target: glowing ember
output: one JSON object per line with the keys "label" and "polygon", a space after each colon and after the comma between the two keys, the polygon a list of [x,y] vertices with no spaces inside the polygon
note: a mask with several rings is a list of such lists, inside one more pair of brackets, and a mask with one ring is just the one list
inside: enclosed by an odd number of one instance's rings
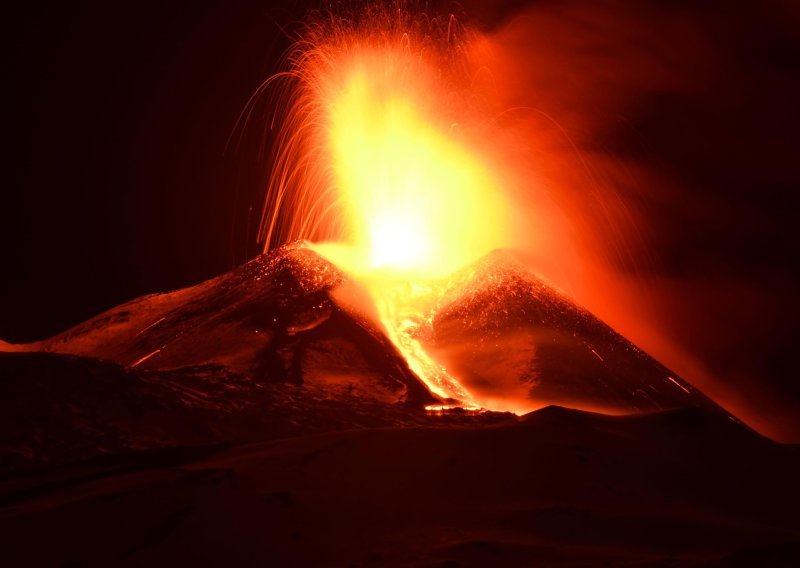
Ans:
{"label": "glowing ember", "polygon": [[[369,291],[388,336],[406,358],[411,369],[439,396],[455,400],[467,409],[481,406],[437,360],[425,351],[414,334],[432,311],[438,279],[507,243],[507,211],[502,187],[475,141],[481,130],[479,114],[471,104],[469,53],[471,35],[450,20],[415,19],[403,12],[372,8],[350,19],[323,18],[308,28],[291,59],[293,69],[287,76],[294,79],[290,108],[278,141],[282,142],[262,219],[263,237],[268,248],[278,231],[281,239],[305,238],[328,241],[315,248],[363,283]],[[278,216],[278,210],[289,202],[295,213],[288,221]]]}

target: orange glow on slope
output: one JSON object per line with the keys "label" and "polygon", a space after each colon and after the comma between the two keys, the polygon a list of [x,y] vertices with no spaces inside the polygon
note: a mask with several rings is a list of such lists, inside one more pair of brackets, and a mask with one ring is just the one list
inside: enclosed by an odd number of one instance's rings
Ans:
{"label": "orange glow on slope", "polygon": [[[297,83],[287,99],[289,109],[279,141],[284,143],[277,157],[262,221],[262,236],[268,248],[276,228],[289,227],[281,236],[283,240],[302,238],[318,241],[315,249],[362,283],[369,292],[384,329],[413,370],[435,394],[474,409],[479,405],[447,370],[424,350],[415,333],[430,316],[441,278],[496,248],[508,245],[509,211],[503,189],[486,155],[479,151],[482,125],[471,88],[474,70],[469,68],[470,35],[453,20],[442,21],[374,7],[349,19],[326,16],[311,24],[290,60],[293,69],[286,75]],[[274,212],[283,205],[294,209],[289,223],[281,222]]]}

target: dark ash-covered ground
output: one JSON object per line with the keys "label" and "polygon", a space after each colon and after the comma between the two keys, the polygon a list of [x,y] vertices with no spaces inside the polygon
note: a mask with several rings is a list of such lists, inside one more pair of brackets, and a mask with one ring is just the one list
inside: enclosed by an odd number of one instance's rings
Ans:
{"label": "dark ash-covered ground", "polygon": [[162,450],[110,456],[1,479],[0,533],[12,565],[129,566],[215,565],[284,566],[796,566],[800,557],[797,480],[800,476],[799,448],[777,445],[705,410],[687,409],[635,417],[612,417],[549,407],[523,418],[494,426],[437,428],[419,427],[348,430],[237,446]]}

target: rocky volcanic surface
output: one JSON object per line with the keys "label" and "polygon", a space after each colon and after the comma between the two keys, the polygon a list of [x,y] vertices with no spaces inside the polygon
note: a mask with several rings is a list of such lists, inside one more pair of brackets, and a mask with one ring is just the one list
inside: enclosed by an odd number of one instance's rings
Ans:
{"label": "rocky volcanic surface", "polygon": [[513,401],[512,406],[530,410],[553,404],[617,414],[637,413],[694,406],[728,414],[699,391],[634,345],[592,314],[558,292],[517,260],[511,251],[497,250],[458,273],[445,285],[429,327],[423,331],[425,348],[439,357],[468,390],[481,397],[502,401]]}
{"label": "rocky volcanic surface", "polygon": [[[424,566],[444,568],[479,566],[800,566],[800,449],[761,437],[584,310],[557,293],[500,251],[459,274],[444,290],[429,323],[418,335],[470,388],[491,397],[511,394],[537,404],[558,403],[584,410],[550,406],[526,415],[457,412],[428,416],[423,407],[437,400],[410,370],[384,334],[346,300],[360,293],[338,270],[299,242],[258,258],[231,273],[187,289],[139,298],[50,339],[30,346],[0,343],[0,542],[10,566],[228,566]],[[588,413],[590,407],[631,416]]]}
{"label": "rocky volcanic surface", "polygon": [[435,400],[408,369],[404,361],[380,330],[356,313],[346,311],[330,294],[349,285],[337,268],[299,242],[257,258],[232,272],[198,285],[174,292],[143,297],[108,311],[53,338],[34,346],[36,350],[72,354],[106,360],[143,370],[170,370],[207,365],[221,366],[231,373],[245,375],[259,381],[301,385],[307,389],[340,390],[389,403],[406,402],[420,405]]}

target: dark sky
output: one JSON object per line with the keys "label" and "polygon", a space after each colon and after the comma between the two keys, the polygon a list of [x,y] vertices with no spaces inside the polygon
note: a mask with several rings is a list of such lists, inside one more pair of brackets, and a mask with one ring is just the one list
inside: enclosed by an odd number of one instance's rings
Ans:
{"label": "dark sky", "polygon": [[[145,294],[189,285],[227,270],[254,253],[248,207],[259,208],[260,186],[267,167],[250,148],[225,154],[225,143],[245,103],[264,78],[277,69],[277,61],[288,43],[282,29],[298,19],[303,9],[292,2],[284,9],[265,2],[222,1],[173,3],[121,2],[25,3],[4,12],[4,91],[11,99],[3,105],[5,140],[0,259],[0,339],[21,342],[47,337],[123,301]],[[790,2],[770,2],[734,7],[729,2],[652,2],[647,4],[699,28],[719,58],[690,95],[669,88],[644,93],[585,141],[620,156],[632,156],[674,183],[660,195],[635,195],[648,228],[652,276],[679,283],[665,289],[661,326],[688,346],[712,370],[741,386],[744,396],[763,394],[783,418],[782,431],[800,440],[800,420],[790,418],[800,407],[800,386],[794,360],[799,351],[796,259],[800,250],[796,196],[800,188],[797,102],[800,98],[800,18]],[[498,24],[510,13],[547,2],[466,2],[466,11],[487,26]],[[643,3],[606,2],[603,17],[617,26],[628,7]],[[679,35],[664,40],[685,51],[692,47]],[[668,34],[654,16],[652,34]],[[541,46],[558,45],[539,36]],[[576,17],[574,31],[586,28]]]}
{"label": "dark sky", "polygon": [[119,2],[31,3],[18,7],[13,18],[6,17],[5,90],[12,100],[3,106],[6,143],[2,216],[2,279],[0,291],[0,338],[22,341],[45,337],[113,305],[141,294],[183,286],[224,271],[243,259],[248,205],[256,198],[259,171],[251,155],[225,153],[225,144],[241,109],[262,80],[275,70],[275,62],[287,44],[278,27],[298,18],[290,12],[257,2],[196,2],[178,6],[169,2]]}

